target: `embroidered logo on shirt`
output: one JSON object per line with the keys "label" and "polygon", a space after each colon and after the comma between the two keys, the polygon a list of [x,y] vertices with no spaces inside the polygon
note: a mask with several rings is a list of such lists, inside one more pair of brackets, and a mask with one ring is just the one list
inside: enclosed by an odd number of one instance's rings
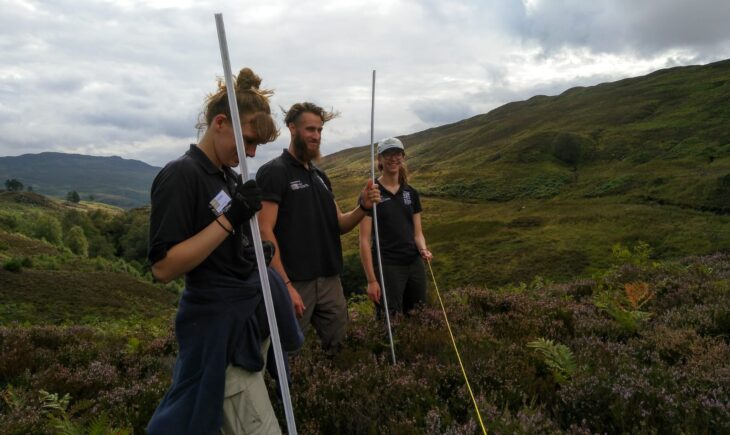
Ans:
{"label": "embroidered logo on shirt", "polygon": [[308,184],[304,183],[300,180],[296,180],[291,182],[290,181],[290,186],[291,190],[297,190],[307,188],[310,186]]}
{"label": "embroidered logo on shirt", "polygon": [[411,205],[411,203],[412,203],[410,194],[408,191],[404,191],[403,194],[403,201],[405,205]]}

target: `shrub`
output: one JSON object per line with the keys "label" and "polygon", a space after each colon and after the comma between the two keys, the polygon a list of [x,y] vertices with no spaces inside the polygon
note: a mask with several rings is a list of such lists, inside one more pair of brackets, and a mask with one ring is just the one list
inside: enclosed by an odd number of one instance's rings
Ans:
{"label": "shrub", "polygon": [[590,139],[576,134],[561,132],[554,136],[552,143],[552,150],[554,157],[566,164],[576,168],[578,164],[586,161],[593,157],[594,148],[595,146]]}
{"label": "shrub", "polygon": [[62,239],[62,228],[60,222],[54,217],[48,214],[43,213],[35,220],[32,229],[33,233],[33,237],[45,240],[50,243],[56,245],[61,245]]}
{"label": "shrub", "polygon": [[67,247],[75,254],[80,256],[87,257],[89,245],[83,230],[80,226],[73,226],[66,234],[64,238],[64,242]]}
{"label": "shrub", "polygon": [[29,257],[13,257],[5,262],[3,265],[4,269],[11,272],[18,272],[22,270],[22,268],[29,268],[33,266],[33,260]]}
{"label": "shrub", "polygon": [[21,271],[22,267],[22,260],[17,258],[11,258],[4,263],[3,268],[8,271],[13,272],[17,272]]}
{"label": "shrub", "polygon": [[18,217],[14,214],[7,213],[0,210],[0,228],[11,231],[15,231],[18,227],[19,223],[18,222]]}

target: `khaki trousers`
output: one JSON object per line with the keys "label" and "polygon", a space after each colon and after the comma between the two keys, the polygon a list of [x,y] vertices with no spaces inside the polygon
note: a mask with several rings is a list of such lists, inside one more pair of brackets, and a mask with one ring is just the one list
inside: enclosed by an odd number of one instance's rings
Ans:
{"label": "khaki trousers", "polygon": [[[230,364],[226,370],[226,381],[223,406],[223,425],[221,429],[221,435],[267,435],[272,434],[281,435],[281,431],[269,397],[264,378],[264,370],[257,372],[250,372]],[[265,360],[271,339],[267,339],[262,345],[261,351]]]}

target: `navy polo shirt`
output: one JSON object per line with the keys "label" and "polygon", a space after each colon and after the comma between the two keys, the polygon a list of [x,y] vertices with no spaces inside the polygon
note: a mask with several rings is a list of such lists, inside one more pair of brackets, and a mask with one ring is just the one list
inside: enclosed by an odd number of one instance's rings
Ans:
{"label": "navy polo shirt", "polygon": [[[420,255],[416,244],[413,220],[414,215],[422,211],[419,195],[416,190],[409,185],[402,185],[395,195],[378,183],[380,189],[381,201],[377,206],[378,226],[381,254],[384,263],[394,265],[409,265]],[[376,249],[374,227],[372,229],[372,248],[374,254]]]}
{"label": "navy polo shirt", "polygon": [[[151,206],[148,260],[152,264],[164,258],[170,248],[198,233],[213,222],[217,215],[210,203],[223,189],[230,196],[234,189],[237,175],[231,168],[218,169],[196,145],[191,145],[189,150],[181,157],[168,163],[158,174],[153,182],[151,190]],[[253,270],[256,265],[242,257],[241,249],[251,243],[251,231],[247,221],[231,235],[226,238],[202,263],[185,275],[186,285],[201,287],[212,287],[220,284],[220,275],[245,279]]]}
{"label": "navy polo shirt", "polygon": [[324,172],[310,163],[308,169],[285,149],[280,156],[262,166],[257,173],[256,182],[263,192],[263,200],[278,203],[278,213],[274,231],[280,249],[280,253],[284,267],[289,278],[295,281],[308,280],[340,274],[342,270],[342,252],[336,206],[330,182]]}

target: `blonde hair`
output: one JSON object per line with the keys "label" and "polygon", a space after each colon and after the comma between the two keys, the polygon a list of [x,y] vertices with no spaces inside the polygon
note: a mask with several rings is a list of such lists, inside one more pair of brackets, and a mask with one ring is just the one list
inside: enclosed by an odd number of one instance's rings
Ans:
{"label": "blonde hair", "polygon": [[[266,143],[274,141],[278,137],[279,132],[273,119],[269,103],[269,97],[273,95],[273,90],[259,89],[262,79],[249,68],[243,68],[235,78],[234,76],[238,110],[241,117],[248,114],[254,115],[250,122],[255,130],[261,142]],[[215,117],[220,114],[225,115],[230,121],[231,117],[230,110],[225,82],[219,78],[217,83],[218,91],[208,95],[205,101],[205,108],[197,128],[202,129],[210,125]]]}

